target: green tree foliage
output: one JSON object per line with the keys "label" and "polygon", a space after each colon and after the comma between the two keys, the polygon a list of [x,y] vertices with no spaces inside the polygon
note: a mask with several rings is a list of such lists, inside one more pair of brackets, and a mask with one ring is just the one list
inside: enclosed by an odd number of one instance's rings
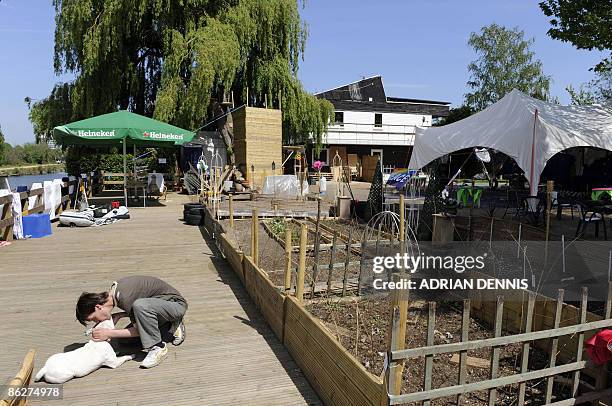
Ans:
{"label": "green tree foliage", "polygon": [[66,123],[72,121],[73,117],[71,99],[72,84],[68,83],[61,83],[54,86],[50,96],[42,100],[36,102],[32,105],[29,96],[24,99],[30,109],[29,118],[33,125],[33,129],[37,143],[44,142],[52,140],[53,128]]}
{"label": "green tree foliage", "polygon": [[596,72],[596,78],[586,84],[582,84],[576,89],[570,84],[566,89],[570,95],[572,104],[579,105],[586,105],[596,103],[609,103],[612,99],[612,70]]}
{"label": "green tree foliage", "polygon": [[0,165],[3,164],[5,158],[7,146],[8,144],[5,143],[5,140],[4,135],[2,131],[2,129],[0,126]]}
{"label": "green tree foliage", "polygon": [[247,103],[252,106],[282,106],[285,139],[304,141],[312,134],[319,140],[332,116],[333,108],[329,102],[317,99],[305,92],[297,78],[298,63],[304,52],[306,29],[300,18],[298,0],[172,0],[120,0],[108,1],[86,0],[54,0],[56,13],[55,52],[54,64],[56,72],[71,72],[77,75],[71,94],[74,119],[110,112],[118,108],[126,109],[191,129],[197,128],[213,115],[211,99],[219,100],[232,94],[237,105]]}
{"label": "green tree foliage", "polygon": [[62,151],[58,149],[52,149],[45,143],[27,143],[23,145],[17,145],[13,148],[9,143],[4,143],[2,148],[0,164],[5,165],[31,165],[53,163],[62,159],[63,155]]}
{"label": "green tree foliage", "polygon": [[[596,50],[604,51],[612,49],[612,3],[608,0],[545,0],[538,4],[546,16],[551,17],[550,22],[552,27],[548,31],[548,36],[565,42],[569,42],[579,49]],[[593,68],[597,71],[602,72],[612,70],[612,62],[609,58],[605,58]]]}
{"label": "green tree foliage", "polygon": [[587,88],[583,85],[576,89],[572,85],[568,85],[565,90],[569,93],[571,100],[571,104],[576,105],[589,105],[595,103],[595,98],[592,92]]}
{"label": "green tree foliage", "polygon": [[536,98],[547,100],[549,96],[550,77],[543,74],[542,69],[542,63],[538,60],[534,60],[534,54],[530,49],[534,39],[524,40],[524,32],[515,28],[511,30],[493,23],[482,28],[480,33],[471,33],[468,43],[477,54],[477,59],[469,64],[470,79],[466,84],[473,90],[466,95],[466,102],[474,111],[479,111],[494,103],[515,88]]}
{"label": "green tree foliage", "polygon": [[472,108],[465,104],[458,107],[449,109],[449,115],[445,117],[435,126],[441,126],[453,123],[461,120],[468,117],[473,114]]}

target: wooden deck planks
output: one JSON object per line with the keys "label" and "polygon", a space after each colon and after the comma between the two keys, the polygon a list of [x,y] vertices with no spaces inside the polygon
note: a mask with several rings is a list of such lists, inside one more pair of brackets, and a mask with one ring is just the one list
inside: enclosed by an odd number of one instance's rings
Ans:
{"label": "wooden deck planks", "polygon": [[[0,338],[3,348],[0,364],[0,378],[3,383],[15,374],[22,359],[31,347],[37,350],[35,370],[52,354],[63,350],[64,346],[85,341],[82,328],[74,319],[74,304],[82,291],[103,291],[111,281],[124,275],[141,274],[158,276],[175,286],[190,302],[186,317],[187,339],[181,347],[171,347],[168,358],[159,366],[150,370],[140,370],[136,361],[129,362],[116,370],[104,369],[83,378],[68,382],[65,386],[63,405],[90,405],[110,400],[117,405],[161,404],[168,405],[240,405],[244,404],[283,405],[320,404],[318,398],[295,363],[256,309],[228,264],[210,249],[197,227],[187,226],[181,223],[183,196],[169,195],[165,206],[131,210],[132,219],[101,227],[74,229],[53,227],[53,235],[42,239],[15,242],[10,246],[0,249],[0,304],[3,311]],[[112,386],[112,398],[108,398],[108,386]]]}

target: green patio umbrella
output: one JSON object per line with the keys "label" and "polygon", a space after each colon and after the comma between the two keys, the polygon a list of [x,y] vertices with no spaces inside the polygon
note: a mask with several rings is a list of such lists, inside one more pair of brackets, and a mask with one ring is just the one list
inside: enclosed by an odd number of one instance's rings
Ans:
{"label": "green patio umbrella", "polygon": [[136,145],[149,146],[158,146],[181,145],[192,140],[195,133],[175,126],[124,110],[102,115],[55,127],[53,134],[57,143],[64,145],[89,145],[96,146],[107,145],[111,146],[121,144],[123,145],[124,180],[124,192],[125,202],[127,207],[127,184],[125,175],[127,171],[126,148],[128,144],[133,145],[135,150]]}
{"label": "green patio umbrella", "polygon": [[195,133],[184,129],[124,110],[105,114],[63,125],[54,128],[54,137],[57,143],[65,145],[109,145],[122,143],[125,139],[127,144],[133,144],[153,146],[161,142],[179,145],[189,142],[193,139]]}

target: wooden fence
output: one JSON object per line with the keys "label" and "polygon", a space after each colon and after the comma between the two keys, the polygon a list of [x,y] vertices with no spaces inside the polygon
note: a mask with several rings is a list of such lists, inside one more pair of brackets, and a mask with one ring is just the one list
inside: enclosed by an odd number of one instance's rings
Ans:
{"label": "wooden fence", "polygon": [[[502,322],[504,318],[504,299],[499,295],[495,307],[494,338],[468,341],[471,304],[469,299],[464,299],[461,342],[437,345],[433,345],[435,326],[435,302],[429,302],[427,338],[427,346],[418,348],[404,349],[407,301],[396,294],[392,297],[391,345],[387,356],[390,361],[385,376],[385,383],[389,395],[388,400],[391,405],[423,401],[423,405],[429,405],[431,400],[447,397],[455,397],[458,405],[463,394],[484,390],[488,391],[488,405],[495,405],[497,401],[497,388],[518,383],[517,406],[525,405],[526,382],[535,379],[546,379],[545,403],[556,405],[572,405],[588,402],[612,395],[612,390],[603,381],[607,375],[601,374],[600,381],[596,383],[596,390],[579,395],[580,373],[588,366],[583,356],[585,334],[599,329],[612,327],[612,284],[611,282],[605,307],[604,320],[587,322],[588,293],[586,288],[582,289],[580,308],[576,320],[577,324],[561,326],[564,305],[563,300],[563,291],[560,289],[556,304],[552,328],[534,331],[534,311],[537,295],[531,291],[527,302],[522,333],[502,336]],[[459,371],[457,385],[432,389],[432,369],[434,355],[459,353]],[[487,347],[492,348],[489,379],[466,384],[467,370],[467,351]],[[423,391],[401,394],[398,382],[401,378],[403,364],[406,360],[425,357]],[[522,346],[520,373],[508,376],[499,377],[499,364],[501,347],[518,343]],[[546,368],[533,371],[528,370],[531,343],[537,340],[549,340],[549,362]],[[551,403],[555,375],[571,373],[571,398]],[[573,359],[568,363],[557,365],[560,337],[574,335],[576,339]]]}
{"label": "wooden fence", "polygon": [[[587,312],[587,290],[583,289],[580,309],[564,303],[562,290],[556,301],[530,292],[527,301],[508,302],[506,308],[502,297],[492,304],[477,297],[464,300],[461,342],[434,345],[436,311],[434,302],[429,304],[427,336],[427,347],[404,349],[407,311],[407,292],[392,291],[390,332],[384,380],[368,372],[355,357],[346,350],[321,321],[311,315],[302,304],[305,264],[302,260],[306,250],[306,225],[302,223],[295,296],[292,296],[285,276],[285,289],[274,286],[265,271],[258,267],[255,260],[241,252],[227,236],[219,223],[207,212],[206,227],[216,238],[219,247],[275,334],[288,350],[322,400],[327,404],[393,405],[419,401],[428,406],[433,399],[453,397],[460,405],[464,394],[479,391],[487,391],[489,405],[496,404],[498,388],[518,384],[517,405],[524,405],[528,380],[546,380],[545,403],[561,406],[583,403],[612,395],[606,381],[607,376],[601,367],[593,391],[580,394],[579,390],[584,387],[580,377],[590,366],[583,357],[584,340],[598,329],[612,327],[612,284],[610,284],[603,320]],[[458,377],[457,384],[449,387],[432,388],[434,356],[459,352]],[[489,380],[467,383],[468,350],[491,347]],[[404,361],[415,358],[425,358],[423,390],[406,394],[400,394]],[[521,344],[520,372],[509,376],[500,376],[499,365],[502,346]],[[469,341],[470,316],[475,313],[487,319],[492,311],[493,338]],[[571,398],[551,403],[555,376],[570,374]],[[529,354],[533,345],[548,351],[549,359],[545,369],[529,370]],[[292,249],[287,246],[286,255],[291,255]],[[512,335],[502,336],[504,329]]]}
{"label": "wooden fence", "polygon": [[[31,214],[41,213],[45,211],[44,192],[44,188],[39,188],[24,192],[20,192],[19,197],[22,209],[20,213],[24,216]],[[0,240],[9,241],[13,239],[13,234],[14,220],[12,212],[13,200],[13,194],[0,197],[0,205],[3,205],[0,215]],[[72,207],[76,196],[76,190],[78,186],[78,180],[72,180],[74,181],[64,182],[61,189],[62,191],[61,202],[55,212],[56,216],[60,214],[67,208]],[[34,203],[34,207],[29,208],[29,198],[35,198]],[[69,193],[71,185],[73,188],[73,193]]]}
{"label": "wooden fence", "polygon": [[252,257],[243,254],[227,236],[219,223],[214,220],[211,213],[207,211],[205,225],[209,235],[215,235],[218,247],[243,283],[247,292],[259,309],[274,333],[287,349],[295,361],[325,404],[344,405],[378,405],[387,404],[386,395],[381,378],[370,373],[342,345],[319,320],[312,316],[304,307],[301,300],[277,288],[269,279],[267,273],[256,265]]}

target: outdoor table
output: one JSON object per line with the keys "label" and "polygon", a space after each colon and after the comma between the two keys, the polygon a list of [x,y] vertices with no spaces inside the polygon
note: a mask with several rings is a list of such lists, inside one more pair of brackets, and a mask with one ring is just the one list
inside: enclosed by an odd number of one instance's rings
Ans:
{"label": "outdoor table", "polygon": [[592,200],[600,200],[601,196],[602,196],[607,193],[612,199],[612,187],[601,187],[599,188],[594,188],[593,187],[591,196]]}

